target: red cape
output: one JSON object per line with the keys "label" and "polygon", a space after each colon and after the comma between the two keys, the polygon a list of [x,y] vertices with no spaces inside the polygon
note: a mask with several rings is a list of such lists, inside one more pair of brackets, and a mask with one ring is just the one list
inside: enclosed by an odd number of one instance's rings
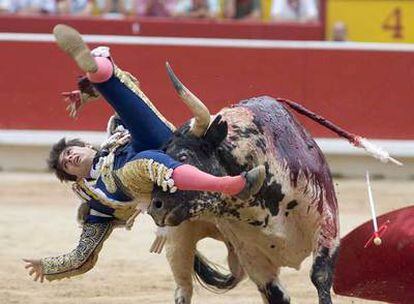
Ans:
{"label": "red cape", "polygon": [[371,242],[368,247],[364,248],[365,243],[373,233],[372,221],[367,222],[352,231],[342,239],[335,273],[333,287],[336,294],[391,303],[414,304],[414,206],[387,213],[377,218],[379,227],[389,220],[388,228],[381,238],[383,243],[378,247]]}

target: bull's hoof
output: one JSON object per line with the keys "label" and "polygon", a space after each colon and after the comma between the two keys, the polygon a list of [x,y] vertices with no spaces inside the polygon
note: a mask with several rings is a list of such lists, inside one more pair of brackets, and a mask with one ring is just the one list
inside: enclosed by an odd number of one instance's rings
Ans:
{"label": "bull's hoof", "polygon": [[246,173],[245,171],[242,175],[246,178],[246,184],[242,191],[236,196],[240,199],[245,200],[258,193],[262,186],[265,179],[266,175],[265,167],[263,165],[259,165]]}
{"label": "bull's hoof", "polygon": [[98,68],[96,62],[91,54],[90,50],[83,40],[79,32],[73,28],[62,24],[59,24],[54,27],[53,32],[56,42],[61,49],[74,59],[77,64],[82,71],[87,72],[96,72]]}

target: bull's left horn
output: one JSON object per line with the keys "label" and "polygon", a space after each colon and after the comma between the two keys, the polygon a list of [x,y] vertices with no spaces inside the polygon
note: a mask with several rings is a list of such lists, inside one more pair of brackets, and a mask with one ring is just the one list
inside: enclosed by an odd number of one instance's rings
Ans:
{"label": "bull's left horn", "polygon": [[210,121],[210,114],[208,109],[199,98],[198,98],[190,91],[184,86],[174,73],[171,68],[168,62],[166,62],[166,66],[168,74],[176,90],[183,101],[186,104],[193,114],[195,119],[194,124],[191,128],[190,131],[194,136],[199,137],[203,136],[208,128]]}

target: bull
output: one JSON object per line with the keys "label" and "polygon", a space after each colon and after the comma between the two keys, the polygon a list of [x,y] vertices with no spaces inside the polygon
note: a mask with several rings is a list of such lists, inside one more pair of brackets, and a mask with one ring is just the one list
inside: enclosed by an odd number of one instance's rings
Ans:
{"label": "bull", "polygon": [[167,64],[168,73],[179,95],[194,114],[194,118],[177,130],[165,147],[167,154],[182,162],[191,164],[214,175],[235,175],[259,165],[265,166],[266,178],[260,192],[246,200],[215,193],[180,191],[169,195],[155,187],[152,201],[148,211],[158,226],[176,226],[190,219],[200,218],[214,223],[230,246],[234,249],[241,266],[258,288],[264,303],[290,303],[290,297],[281,284],[279,278],[280,267],[291,267],[298,269],[305,258],[313,253],[313,260],[310,277],[317,291],[320,304],[330,304],[334,268],[339,246],[339,230],[338,207],[330,170],[323,154],[311,136],[286,107],[289,106],[329,127],[343,137],[346,132],[294,103],[265,96],[244,100],[233,106],[222,109],[218,114],[212,117],[204,104],[182,84]]}

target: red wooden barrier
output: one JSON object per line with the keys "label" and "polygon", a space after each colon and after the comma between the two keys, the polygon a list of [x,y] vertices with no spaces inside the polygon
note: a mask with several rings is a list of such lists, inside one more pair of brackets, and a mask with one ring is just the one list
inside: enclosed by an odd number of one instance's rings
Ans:
{"label": "red wooden barrier", "polygon": [[[324,49],[325,45],[321,44],[315,48],[291,48],[279,47],[257,48],[191,46],[123,45],[118,44],[110,47],[118,65],[131,71],[140,79],[143,89],[164,114],[176,124],[180,124],[191,115],[180,102],[169,82],[163,63],[168,60],[184,83],[203,100],[213,112],[224,106],[250,96],[267,95],[286,97],[297,101],[353,132],[373,138],[414,139],[413,99],[414,53],[410,52],[355,50],[334,50]],[[8,42],[0,40],[1,71],[0,76],[0,128],[7,129],[90,130],[102,130],[111,111],[104,103],[89,106],[78,120],[73,121],[66,116],[59,93],[75,87],[76,78],[80,73],[73,62],[51,42]],[[314,136],[333,136],[315,124],[306,122]]]}

